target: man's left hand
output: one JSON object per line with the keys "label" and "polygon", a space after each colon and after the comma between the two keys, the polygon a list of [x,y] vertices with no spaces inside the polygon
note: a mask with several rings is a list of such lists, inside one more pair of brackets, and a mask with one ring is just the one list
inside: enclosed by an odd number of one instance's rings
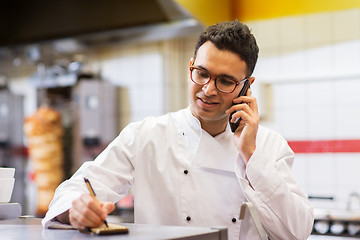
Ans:
{"label": "man's left hand", "polygon": [[258,108],[257,101],[255,97],[251,96],[251,89],[248,89],[246,96],[241,96],[233,100],[234,105],[225,112],[229,114],[232,112],[236,111],[233,115],[232,119],[241,118],[240,123],[234,134],[234,143],[239,151],[246,165],[254,152],[256,147],[256,139],[260,118],[258,112]]}

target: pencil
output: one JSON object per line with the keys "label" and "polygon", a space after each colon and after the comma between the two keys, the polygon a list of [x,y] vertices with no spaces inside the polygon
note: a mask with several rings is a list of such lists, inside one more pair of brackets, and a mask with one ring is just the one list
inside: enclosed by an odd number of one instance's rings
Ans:
{"label": "pencil", "polygon": [[[84,180],[88,190],[93,198],[98,201],[98,198],[97,200],[96,195],[91,185],[90,181],[86,178],[84,176]],[[104,220],[104,224],[105,224],[107,228],[108,226],[108,224],[106,220]]]}

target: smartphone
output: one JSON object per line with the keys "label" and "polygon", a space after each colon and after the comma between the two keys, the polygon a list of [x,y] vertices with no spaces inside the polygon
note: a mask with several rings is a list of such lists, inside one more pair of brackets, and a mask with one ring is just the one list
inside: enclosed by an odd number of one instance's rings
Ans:
{"label": "smartphone", "polygon": [[[241,120],[241,118],[238,118],[234,123],[230,122],[230,121],[232,117],[232,115],[236,112],[232,112],[234,113],[231,113],[229,117],[229,121],[230,127],[232,132],[236,132],[235,131],[238,127]],[[250,84],[249,80],[246,80],[244,83],[244,85],[241,90],[238,96],[238,97],[246,95],[247,92],[250,86]],[[238,104],[240,104],[244,103],[242,102],[240,103]]]}

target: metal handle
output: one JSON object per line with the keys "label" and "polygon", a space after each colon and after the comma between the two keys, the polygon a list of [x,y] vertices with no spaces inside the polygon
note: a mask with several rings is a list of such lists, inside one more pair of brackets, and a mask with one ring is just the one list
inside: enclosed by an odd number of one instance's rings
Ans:
{"label": "metal handle", "polygon": [[267,234],[266,233],[260,221],[257,216],[256,212],[252,203],[250,202],[245,202],[241,205],[241,209],[239,219],[243,220],[244,218],[245,220],[245,212],[247,207],[249,210],[249,212],[252,218],[259,233],[261,240],[268,240]]}

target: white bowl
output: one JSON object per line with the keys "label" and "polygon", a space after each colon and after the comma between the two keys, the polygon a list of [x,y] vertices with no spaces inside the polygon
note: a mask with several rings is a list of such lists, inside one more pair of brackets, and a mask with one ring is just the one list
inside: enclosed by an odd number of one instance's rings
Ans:
{"label": "white bowl", "polygon": [[15,181],[15,178],[0,178],[0,203],[9,203],[11,198]]}
{"label": "white bowl", "polygon": [[12,168],[0,167],[0,178],[13,178],[15,173],[15,168]]}

